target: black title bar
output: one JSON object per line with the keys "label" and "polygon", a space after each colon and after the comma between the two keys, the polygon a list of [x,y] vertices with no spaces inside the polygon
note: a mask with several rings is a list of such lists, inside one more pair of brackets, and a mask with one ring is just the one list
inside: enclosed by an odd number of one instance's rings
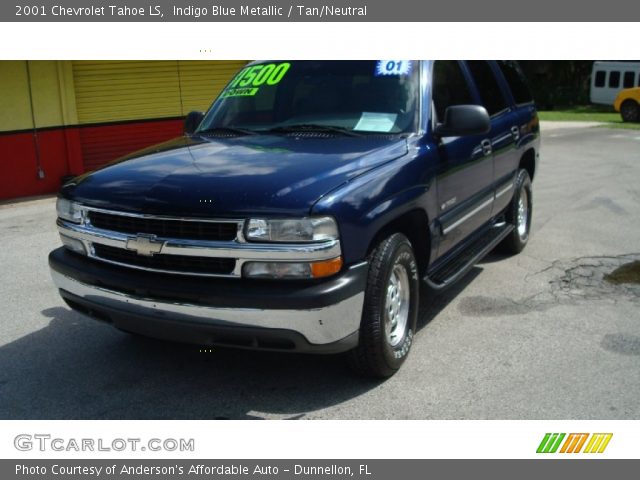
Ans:
{"label": "black title bar", "polygon": [[580,478],[580,480],[600,480],[604,478],[623,479],[637,477],[640,460],[615,460],[555,459],[533,460],[376,460],[261,460],[115,460],[7,460],[0,460],[0,477],[4,480],[28,479],[87,480],[123,480],[142,479],[165,480],[175,479],[262,480],[296,480],[300,479],[347,480],[432,480],[486,478],[497,480],[527,480]]}
{"label": "black title bar", "polygon": [[0,22],[122,22],[126,21],[161,22],[388,22],[498,22],[585,21],[598,22],[637,21],[640,17],[640,2],[630,2],[626,0],[610,0],[606,2],[591,0],[575,1],[539,0],[528,2],[515,2],[511,0],[455,0],[439,1],[395,0],[391,1],[373,0],[181,0],[88,0],[18,0],[14,2],[0,2]]}

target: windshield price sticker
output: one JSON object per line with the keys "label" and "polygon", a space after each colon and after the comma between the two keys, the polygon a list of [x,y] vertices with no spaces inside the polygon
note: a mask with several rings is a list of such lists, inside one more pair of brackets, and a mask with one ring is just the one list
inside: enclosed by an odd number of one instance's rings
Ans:
{"label": "windshield price sticker", "polygon": [[397,118],[397,114],[389,113],[363,112],[357,124],[353,127],[353,131],[389,132],[391,132],[395,124]]}
{"label": "windshield price sticker", "polygon": [[237,88],[225,90],[222,94],[222,98],[232,97],[245,96],[254,96],[258,92],[258,88]]}
{"label": "windshield price sticker", "polygon": [[376,64],[374,75],[376,76],[405,75],[410,75],[412,68],[412,61],[408,60],[379,60]]}
{"label": "windshield price sticker", "polygon": [[255,96],[261,86],[273,86],[278,84],[284,77],[290,67],[290,63],[285,62],[283,63],[261,64],[248,67],[242,70],[232,81],[222,95],[223,98],[239,96]]}

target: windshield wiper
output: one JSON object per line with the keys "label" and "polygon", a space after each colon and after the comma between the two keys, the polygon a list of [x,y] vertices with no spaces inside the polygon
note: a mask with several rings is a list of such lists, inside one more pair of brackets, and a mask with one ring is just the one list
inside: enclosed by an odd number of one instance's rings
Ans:
{"label": "windshield wiper", "polygon": [[230,134],[233,135],[254,135],[259,133],[253,130],[238,127],[226,126],[224,127],[215,127],[202,130],[195,132],[196,135],[201,135],[205,136],[212,135],[212,136],[217,135],[226,136]]}
{"label": "windshield wiper", "polygon": [[284,125],[265,130],[260,131],[260,133],[276,133],[321,132],[326,132],[335,133],[348,136],[362,136],[363,134],[354,131],[348,128],[337,126],[318,124],[295,124],[291,125]]}

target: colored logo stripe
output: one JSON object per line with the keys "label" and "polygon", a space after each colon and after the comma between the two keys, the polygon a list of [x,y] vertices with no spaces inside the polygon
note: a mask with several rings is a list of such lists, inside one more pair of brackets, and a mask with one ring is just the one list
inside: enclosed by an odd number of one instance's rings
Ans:
{"label": "colored logo stripe", "polygon": [[555,453],[566,434],[564,433],[547,433],[544,437],[537,450],[537,453]]}
{"label": "colored logo stripe", "polygon": [[603,453],[609,442],[612,437],[612,433],[594,433],[588,443],[583,453]]}
{"label": "colored logo stripe", "polygon": [[560,453],[579,453],[590,434],[586,433],[571,433],[561,448]]}
{"label": "colored logo stripe", "polygon": [[[560,445],[562,444],[559,453],[593,453],[603,453],[608,445],[613,435],[612,433],[572,433],[567,436],[565,433],[546,433],[537,449],[536,453],[556,453]],[[565,437],[567,437],[563,444],[562,442]],[[582,450],[586,442],[586,447]]]}

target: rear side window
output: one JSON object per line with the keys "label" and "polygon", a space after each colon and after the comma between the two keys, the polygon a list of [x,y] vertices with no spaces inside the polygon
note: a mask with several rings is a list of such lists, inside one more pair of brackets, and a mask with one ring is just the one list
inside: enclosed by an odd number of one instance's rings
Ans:
{"label": "rear side window", "polygon": [[483,104],[488,111],[489,115],[493,115],[507,108],[507,104],[497,80],[489,64],[485,61],[468,61],[467,63],[477,86]]}
{"label": "rear side window", "polygon": [[521,104],[533,102],[533,97],[523,73],[515,61],[499,61],[498,63],[499,67],[505,78],[510,88],[516,104]]}
{"label": "rear side window", "polygon": [[437,61],[434,63],[433,78],[432,97],[438,119],[442,121],[447,107],[457,105],[474,104],[468,85],[458,61]]}
{"label": "rear side window", "polygon": [[597,71],[595,77],[595,87],[599,87],[601,88],[605,86],[606,75],[606,71]]}
{"label": "rear side window", "polygon": [[634,82],[635,76],[634,72],[625,72],[623,79],[623,88],[630,88],[634,86]]}
{"label": "rear side window", "polygon": [[611,71],[609,75],[609,80],[608,84],[609,88],[618,88],[620,84],[620,72],[618,71]]}

